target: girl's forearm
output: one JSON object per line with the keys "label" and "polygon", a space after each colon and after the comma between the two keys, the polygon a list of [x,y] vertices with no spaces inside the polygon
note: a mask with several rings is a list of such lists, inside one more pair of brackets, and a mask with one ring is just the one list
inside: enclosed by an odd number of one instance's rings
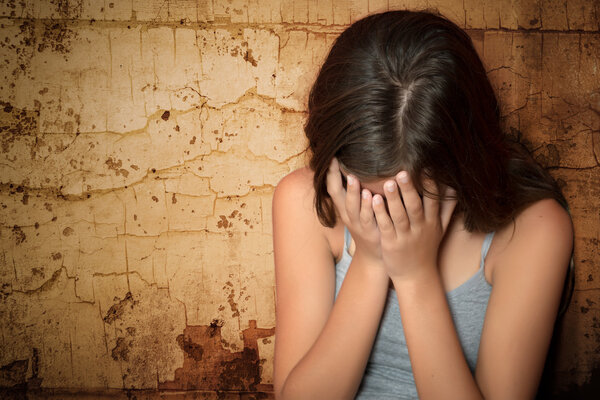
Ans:
{"label": "girl's forearm", "polygon": [[409,281],[392,279],[397,294],[402,321],[417,390],[421,399],[482,399],[482,395],[473,376],[470,371],[462,350],[450,312],[442,283],[437,268],[429,268],[421,275]]}
{"label": "girl's forearm", "polygon": [[388,290],[389,278],[382,267],[372,265],[355,256],[349,268],[327,321],[320,335],[309,351],[290,372],[278,396],[280,400],[297,399],[352,399],[358,390],[373,344],[379,325]]}

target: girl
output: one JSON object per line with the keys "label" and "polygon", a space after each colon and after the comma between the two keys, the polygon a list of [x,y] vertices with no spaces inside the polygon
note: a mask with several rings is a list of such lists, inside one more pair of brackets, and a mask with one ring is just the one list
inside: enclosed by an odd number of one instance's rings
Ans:
{"label": "girl", "polygon": [[501,133],[497,100],[469,36],[449,20],[424,12],[397,11],[368,16],[349,27],[335,42],[310,93],[306,132],[311,152],[310,167],[292,172],[277,185],[273,201],[273,228],[277,294],[274,387],[276,399],[385,399],[390,398],[455,399],[527,399],[535,396],[549,346],[572,250],[573,234],[566,203],[553,179],[522,150]]}

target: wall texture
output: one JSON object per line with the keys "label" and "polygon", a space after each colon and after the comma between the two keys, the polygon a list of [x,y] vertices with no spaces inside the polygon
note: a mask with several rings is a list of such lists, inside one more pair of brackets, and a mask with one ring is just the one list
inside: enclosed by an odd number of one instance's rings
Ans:
{"label": "wall texture", "polygon": [[330,44],[347,25],[366,14],[394,8],[435,8],[469,31],[499,94],[507,132],[522,139],[559,181],[570,203],[576,232],[576,290],[561,331],[553,392],[583,397],[598,389],[600,374],[600,4],[595,0],[125,0],[1,0],[0,5],[0,385],[6,393],[96,392],[101,395],[143,396],[192,393],[195,398],[271,398],[275,315],[270,202],[277,180],[305,163],[303,127],[308,89]]}

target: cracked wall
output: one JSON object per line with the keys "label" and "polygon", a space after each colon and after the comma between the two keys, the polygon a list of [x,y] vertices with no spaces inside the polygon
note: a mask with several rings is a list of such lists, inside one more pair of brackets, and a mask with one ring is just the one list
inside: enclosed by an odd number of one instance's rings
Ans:
{"label": "cracked wall", "polygon": [[270,205],[273,188],[282,176],[306,163],[302,130],[309,87],[331,42],[349,23],[371,12],[402,8],[435,8],[468,30],[481,56],[501,100],[504,126],[511,135],[519,137],[560,182],[570,204],[575,226],[576,291],[561,331],[554,392],[583,395],[598,387],[600,376],[600,251],[600,70],[600,5],[587,0],[339,0],[48,0],[6,0],[0,3],[0,251],[0,387],[24,390],[112,391],[133,389],[271,393],[275,314]]}

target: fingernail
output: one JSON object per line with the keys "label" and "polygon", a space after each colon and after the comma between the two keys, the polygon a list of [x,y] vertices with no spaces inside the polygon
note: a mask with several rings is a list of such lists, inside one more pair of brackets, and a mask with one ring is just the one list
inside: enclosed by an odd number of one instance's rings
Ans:
{"label": "fingernail", "polygon": [[353,185],[355,181],[353,177],[351,175],[347,175],[346,180],[347,178],[347,182],[349,185]]}
{"label": "fingernail", "polygon": [[363,199],[368,199],[369,195],[369,194],[368,190],[364,189],[362,191],[362,195]]}
{"label": "fingernail", "polygon": [[374,196],[373,200],[374,204],[378,205],[382,203],[382,199],[381,196],[377,195],[375,196]]}
{"label": "fingernail", "polygon": [[398,175],[398,179],[403,183],[407,183],[408,181],[408,175],[406,171],[401,171]]}
{"label": "fingernail", "polygon": [[393,182],[386,182],[385,185],[385,190],[389,192],[393,192],[395,188],[396,184]]}

